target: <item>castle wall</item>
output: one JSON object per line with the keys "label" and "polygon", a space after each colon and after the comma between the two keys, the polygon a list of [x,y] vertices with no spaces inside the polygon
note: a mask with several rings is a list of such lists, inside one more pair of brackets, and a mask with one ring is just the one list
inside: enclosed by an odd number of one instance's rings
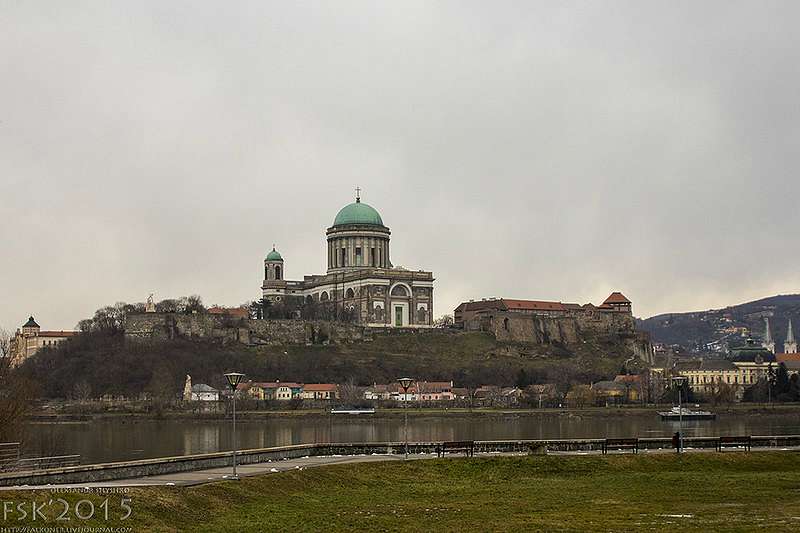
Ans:
{"label": "castle wall", "polygon": [[329,343],[334,344],[343,344],[371,340],[371,333],[365,328],[356,324],[315,320],[272,320],[236,319],[228,316],[215,314],[138,313],[128,315],[125,327],[126,338],[133,341],[164,340],[179,338],[195,338],[216,340],[224,342],[236,342],[248,345],[300,345]]}
{"label": "castle wall", "polygon": [[495,311],[490,315],[485,315],[468,323],[466,329],[481,330],[491,333],[498,341],[540,344],[560,343],[567,346],[583,343],[588,335],[610,335],[616,338],[639,358],[650,363],[654,357],[648,333],[635,330],[635,323],[631,314],[616,312],[584,311],[570,313],[564,316],[552,316],[534,315],[512,312]]}

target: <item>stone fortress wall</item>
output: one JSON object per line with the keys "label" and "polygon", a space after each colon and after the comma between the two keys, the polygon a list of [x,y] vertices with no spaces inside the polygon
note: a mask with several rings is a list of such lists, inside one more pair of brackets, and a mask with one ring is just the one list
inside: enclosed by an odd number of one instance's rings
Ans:
{"label": "stone fortress wall", "polygon": [[600,335],[616,339],[635,354],[639,358],[649,363],[653,362],[653,351],[649,336],[646,332],[636,330],[634,318],[631,314],[618,312],[606,312],[585,310],[567,313],[563,316],[547,316],[498,311],[467,324],[467,329],[487,331],[499,341],[538,344],[550,344],[555,342],[568,346],[582,343],[588,335]]}
{"label": "stone fortress wall", "polygon": [[[133,341],[166,340],[181,338],[193,339],[205,339],[256,346],[345,344],[373,341],[375,335],[411,335],[435,333],[440,330],[409,328],[379,328],[335,321],[291,319],[269,320],[240,319],[217,314],[135,313],[127,317],[125,329],[126,338]],[[582,344],[587,335],[605,335],[615,339],[645,361],[652,362],[652,348],[647,333],[636,331],[633,316],[622,313],[577,313],[573,315],[556,317],[499,312],[490,317],[483,317],[479,326],[468,328],[487,332],[501,342],[517,342],[535,345],[545,345],[557,342],[566,346]]]}
{"label": "stone fortress wall", "polygon": [[126,338],[134,341],[159,340],[169,340],[179,338],[209,339],[225,342],[234,342],[252,346],[269,345],[344,344],[355,342],[370,341],[372,337],[369,329],[357,324],[316,320],[271,319],[267,320],[241,319],[223,315],[207,313],[192,314],[162,313],[138,313],[127,316],[125,330]]}

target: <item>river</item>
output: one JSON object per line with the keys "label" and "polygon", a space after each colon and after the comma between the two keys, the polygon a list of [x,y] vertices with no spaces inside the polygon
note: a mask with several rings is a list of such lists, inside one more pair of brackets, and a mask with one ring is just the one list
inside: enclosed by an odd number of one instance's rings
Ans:
{"label": "river", "polygon": [[[87,422],[52,422],[27,424],[22,451],[26,456],[43,456],[79,454],[83,464],[213,452],[231,449],[231,420],[188,420],[184,419],[154,420],[120,417]],[[670,436],[677,430],[678,422],[662,422],[654,410],[648,413],[609,415],[556,413],[546,414],[504,414],[464,416],[416,415],[409,417],[409,441],[541,439]],[[336,414],[331,418],[324,416],[289,416],[237,422],[240,449],[320,442],[382,442],[403,440],[403,417],[342,416]],[[716,421],[684,421],[684,433],[688,436],[800,434],[800,411],[793,413],[741,413],[719,414]]]}

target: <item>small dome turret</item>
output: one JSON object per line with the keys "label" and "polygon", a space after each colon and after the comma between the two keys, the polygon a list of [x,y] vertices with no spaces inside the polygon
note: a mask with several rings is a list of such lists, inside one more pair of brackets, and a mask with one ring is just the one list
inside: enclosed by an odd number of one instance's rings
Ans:
{"label": "small dome turret", "polygon": [[283,261],[282,257],[280,253],[276,251],[275,247],[273,245],[273,249],[268,253],[266,257],[266,261]]}

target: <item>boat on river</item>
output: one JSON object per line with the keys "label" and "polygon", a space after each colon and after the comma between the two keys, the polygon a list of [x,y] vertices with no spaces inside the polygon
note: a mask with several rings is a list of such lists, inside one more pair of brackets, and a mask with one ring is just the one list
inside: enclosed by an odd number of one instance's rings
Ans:
{"label": "boat on river", "polygon": [[372,414],[376,413],[374,408],[338,408],[330,410],[331,414],[346,414],[351,415]]}
{"label": "boat on river", "polygon": [[709,411],[695,410],[685,407],[674,407],[668,411],[662,411],[658,413],[663,421],[677,421],[681,419],[686,420],[712,420],[716,419],[716,414]]}

